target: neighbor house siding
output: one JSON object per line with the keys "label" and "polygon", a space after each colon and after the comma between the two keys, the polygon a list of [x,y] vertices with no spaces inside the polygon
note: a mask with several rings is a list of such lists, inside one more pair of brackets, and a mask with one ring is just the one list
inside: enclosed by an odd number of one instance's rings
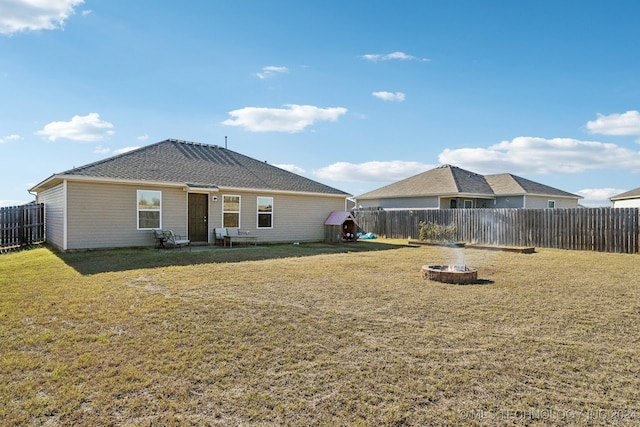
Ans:
{"label": "neighbor house siding", "polygon": [[65,183],[63,182],[38,194],[37,199],[38,203],[44,203],[45,209],[45,233],[47,242],[63,250],[65,249],[64,244],[65,204]]}
{"label": "neighbor house siding", "polygon": [[67,229],[68,227],[67,249],[83,249],[140,246],[151,246],[154,242],[150,230],[137,230],[137,190],[142,189],[158,190],[162,192],[162,229],[172,229],[177,234],[186,234],[186,192],[180,189],[135,185],[124,185],[86,182],[68,182],[67,194],[68,208]]}
{"label": "neighbor house siding", "polygon": [[[524,195],[512,195],[510,196],[499,196],[495,198],[495,204],[492,204],[492,208],[500,209],[501,208],[524,208]],[[529,208],[529,206],[526,207]]]}
{"label": "neighbor house siding", "polygon": [[438,209],[438,197],[426,197],[407,197],[391,198],[367,199],[363,200],[357,199],[357,204],[358,208],[371,208],[394,209]]}
{"label": "neighbor house siding", "polygon": [[577,208],[578,204],[577,199],[562,198],[555,196],[534,196],[526,195],[525,207],[528,209],[544,209],[548,208],[548,200],[555,200],[555,208]]}
{"label": "neighbor house siding", "polygon": [[611,203],[613,203],[612,207],[617,208],[627,208],[640,207],[640,198],[635,198],[637,199],[630,199],[616,200]]}

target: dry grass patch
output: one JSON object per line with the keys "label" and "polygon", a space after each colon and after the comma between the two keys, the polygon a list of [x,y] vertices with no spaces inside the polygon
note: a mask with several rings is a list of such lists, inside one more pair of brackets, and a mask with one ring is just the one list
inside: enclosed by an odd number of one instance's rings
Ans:
{"label": "dry grass patch", "polygon": [[370,251],[359,243],[347,252],[333,253],[324,246],[302,248],[280,247],[210,254],[190,253],[162,254],[152,251],[133,255],[128,251],[60,255],[41,249],[0,256],[0,360],[0,417],[8,425],[323,425],[465,425],[474,424],[581,425],[617,422],[630,425],[640,422],[640,307],[639,290],[640,264],[637,256],[546,250],[530,255],[462,249],[465,263],[479,269],[479,278],[489,284],[460,286],[424,281],[420,275],[421,265],[455,263],[459,250],[428,247]]}

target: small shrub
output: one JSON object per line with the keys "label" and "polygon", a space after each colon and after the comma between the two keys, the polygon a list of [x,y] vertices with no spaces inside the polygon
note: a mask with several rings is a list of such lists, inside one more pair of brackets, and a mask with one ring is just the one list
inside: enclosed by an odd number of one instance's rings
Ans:
{"label": "small shrub", "polygon": [[420,240],[424,240],[442,242],[451,242],[455,240],[456,233],[457,229],[455,224],[453,223],[446,226],[430,222],[421,221],[419,224],[420,228],[419,234]]}

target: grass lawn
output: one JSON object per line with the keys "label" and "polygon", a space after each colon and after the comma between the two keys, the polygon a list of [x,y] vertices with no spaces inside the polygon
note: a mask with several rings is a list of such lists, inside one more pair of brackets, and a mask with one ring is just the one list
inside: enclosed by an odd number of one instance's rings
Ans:
{"label": "grass lawn", "polygon": [[[120,425],[125,426],[244,425],[640,425],[640,256],[541,249],[530,255],[503,252],[432,247],[409,247],[398,241],[380,240],[340,246],[315,244],[279,245],[207,252],[122,250],[59,254],[44,247],[0,256],[0,424],[8,426],[37,425]],[[420,274],[421,265],[461,262],[478,269],[482,284],[461,286],[425,281]]]}

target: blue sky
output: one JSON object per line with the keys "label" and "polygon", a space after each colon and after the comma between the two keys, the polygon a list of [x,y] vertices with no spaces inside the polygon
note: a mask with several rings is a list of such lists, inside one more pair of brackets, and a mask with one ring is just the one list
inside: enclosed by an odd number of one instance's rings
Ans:
{"label": "blue sky", "polygon": [[586,206],[609,206],[608,197],[640,186],[640,24],[640,1],[477,1],[345,1],[243,0],[168,2],[164,1],[0,0],[0,205],[20,204],[34,199],[26,190],[49,175],[169,138],[221,145],[247,155],[357,195],[446,163],[484,174],[507,172],[583,196]]}

